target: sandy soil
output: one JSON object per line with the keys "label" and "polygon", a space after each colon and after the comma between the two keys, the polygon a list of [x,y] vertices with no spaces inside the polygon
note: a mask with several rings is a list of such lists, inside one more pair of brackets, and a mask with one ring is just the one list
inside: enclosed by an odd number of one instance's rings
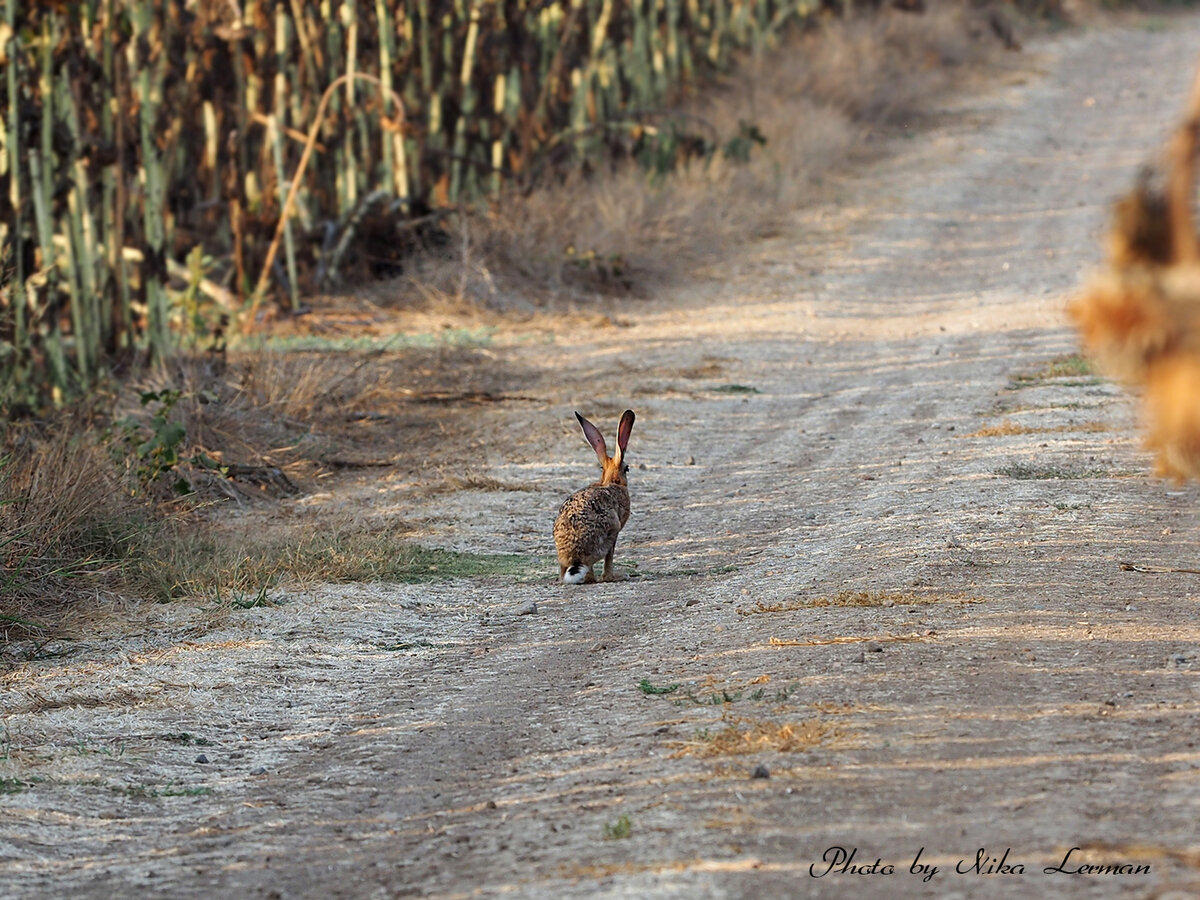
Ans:
{"label": "sandy soil", "polygon": [[[941,110],[937,126],[893,145],[867,173],[836,185],[834,202],[799,212],[786,233],[718,261],[688,290],[622,309],[620,326],[561,330],[552,342],[501,333],[481,356],[491,380],[516,399],[480,408],[474,471],[533,491],[445,491],[414,500],[411,473],[380,470],[377,479],[295,502],[309,512],[335,502],[419,523],[425,544],[531,555],[532,574],[392,586],[335,586],[276,598],[278,605],[217,613],[200,605],[153,606],[125,625],[27,662],[11,656],[0,682],[0,789],[0,846],[5,897],[366,897],[1195,896],[1200,890],[1200,627],[1195,573],[1124,570],[1120,564],[1197,569],[1197,493],[1149,478],[1130,400],[1107,381],[1046,367],[1075,349],[1062,318],[1063,299],[1097,257],[1107,204],[1165,134],[1184,97],[1200,36],[1196,15],[1064,35],[1027,56],[1024,71]],[[591,476],[591,457],[570,416],[578,407],[610,433],[626,404],[639,412],[631,444],[633,515],[617,553],[625,581],[570,590],[554,583],[550,526],[559,500]],[[895,874],[820,873],[833,846],[856,849],[855,865],[895,865]],[[1146,875],[1045,874],[1076,846],[1068,864],[1149,865]],[[917,853],[939,872],[926,881],[908,871]]]}

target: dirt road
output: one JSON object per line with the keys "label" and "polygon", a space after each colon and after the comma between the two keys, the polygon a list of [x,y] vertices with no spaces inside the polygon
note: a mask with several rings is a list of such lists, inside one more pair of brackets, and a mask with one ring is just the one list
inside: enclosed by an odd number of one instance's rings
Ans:
{"label": "dirt road", "polygon": [[[426,524],[425,544],[550,557],[550,523],[559,500],[591,475],[590,456],[569,415],[578,407],[611,434],[622,407],[639,412],[631,444],[633,516],[617,553],[626,581],[569,590],[555,584],[549,559],[527,578],[500,576],[409,585],[329,587],[197,625],[198,607],[155,606],[135,634],[84,641],[69,656],[21,663],[0,680],[0,825],[0,877],[5,897],[368,897],[1195,896],[1200,890],[1200,623],[1196,574],[1123,570],[1120,564],[1198,569],[1197,491],[1148,478],[1129,400],[1077,365],[1061,312],[1065,296],[1098,256],[1106,206],[1167,130],[1184,97],[1200,36],[1195,15],[1066,35],[1035,51],[1025,72],[942,111],[938,125],[892,147],[866,174],[839,185],[835,202],[800,212],[784,234],[714,263],[697,287],[621,311],[628,324],[546,344],[502,340],[489,350],[496,371],[520,372],[509,388],[537,401],[509,404],[480,436],[478,472],[537,490],[440,493],[400,515]],[[349,500],[389,511],[387,477]],[[833,846],[854,850],[863,875],[828,867]],[[1119,874],[1066,874],[1086,865],[1126,866]]]}

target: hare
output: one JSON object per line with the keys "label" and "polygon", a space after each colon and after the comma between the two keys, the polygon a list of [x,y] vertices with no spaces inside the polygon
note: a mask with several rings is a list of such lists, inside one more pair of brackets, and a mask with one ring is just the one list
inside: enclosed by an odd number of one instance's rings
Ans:
{"label": "hare", "polygon": [[626,478],[628,467],[625,462],[625,455],[635,417],[633,410],[625,410],[618,426],[616,456],[609,457],[604,439],[598,429],[579,413],[575,413],[587,440],[595,451],[602,468],[601,479],[569,496],[559,510],[553,529],[562,582],[566,584],[593,583],[597,580],[592,566],[603,557],[605,563],[603,581],[614,580],[613,557],[618,534],[627,521],[630,513],[630,501]]}

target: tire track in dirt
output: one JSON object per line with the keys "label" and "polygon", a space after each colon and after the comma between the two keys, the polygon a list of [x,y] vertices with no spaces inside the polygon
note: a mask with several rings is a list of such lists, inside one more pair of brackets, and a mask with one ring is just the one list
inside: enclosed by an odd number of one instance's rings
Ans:
{"label": "tire track in dirt", "polygon": [[[1167,129],[1190,78],[1200,21],[1188,15],[1162,33],[1134,26],[1067,37],[1042,51],[1038,73],[960,101],[944,122],[842,186],[839,203],[799,213],[793,231],[721,264],[699,290],[631,312],[632,326],[573,347],[510,348],[514,361],[558,373],[554,408],[614,407],[644,384],[632,444],[634,512],[617,560],[636,560],[641,577],[581,591],[495,578],[424,586],[322,588],[184,643],[149,634],[142,657],[128,643],[8,678],[5,696],[46,697],[112,679],[148,699],[109,716],[73,707],[7,717],[21,754],[44,753],[46,782],[2,800],[10,824],[0,827],[0,872],[19,896],[107,897],[148,891],[167,896],[735,896],[1119,896],[1135,890],[1198,891],[1197,872],[1179,860],[1196,849],[1200,754],[1194,749],[1200,638],[1192,583],[1185,575],[1131,576],[1115,564],[1125,556],[1187,566],[1200,542],[1195,489],[1171,490],[1145,476],[1129,406],[1111,386],[1086,377],[1011,380],[1074,348],[1061,322],[1062,298],[1096,254],[1104,207]],[[527,550],[512,535],[547,529],[559,498],[579,483],[587,447],[564,428],[556,461],[491,459],[493,472],[537,478],[549,488],[516,500],[468,493],[436,497],[422,513],[457,524],[447,543],[479,550]],[[148,737],[196,720],[213,738],[213,793],[161,799],[89,791],[63,734],[132,735],[134,750],[112,768],[192,783],[194,747],[172,756]],[[944,873],[926,885],[906,874],[849,881],[809,878],[808,866],[836,843],[906,866],[919,847]],[[1099,861],[1151,860],[1150,880],[1061,878],[1039,874],[1073,845],[1112,844]],[[800,751],[705,756],[726,729],[783,723],[817,729]],[[989,877],[948,875],[957,860],[1009,847],[1031,874]],[[878,592],[884,605],[795,607],[846,590]],[[970,435],[1006,419],[1031,430],[992,437]],[[640,679],[678,691],[644,696]],[[626,815],[630,837],[604,839]],[[609,384],[597,398],[569,385]],[[747,777],[758,762],[771,769],[769,780]],[[529,600],[538,615],[514,615]]]}

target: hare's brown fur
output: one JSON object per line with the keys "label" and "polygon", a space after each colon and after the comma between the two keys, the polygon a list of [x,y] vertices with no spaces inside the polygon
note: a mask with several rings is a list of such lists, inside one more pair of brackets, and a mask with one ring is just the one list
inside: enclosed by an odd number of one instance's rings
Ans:
{"label": "hare's brown fur", "polygon": [[602,475],[600,480],[574,493],[564,501],[555,520],[553,533],[560,567],[560,580],[574,567],[586,568],[584,583],[595,583],[594,565],[602,558],[605,562],[603,580],[608,581],[614,577],[613,558],[617,537],[630,516],[630,499],[625,474],[627,467],[624,462],[625,448],[632,426],[634,414],[628,410],[623,417],[618,437],[618,449],[615,457],[608,457],[603,439],[592,424],[576,413],[586,436],[595,449],[602,466]]}
{"label": "hare's brown fur", "polygon": [[588,569],[587,584],[596,581],[593,567],[602,557],[605,561],[604,580],[611,580],[613,574],[613,555],[618,534],[627,521],[630,513],[630,501],[627,486],[623,484],[597,482],[571,495],[561,506],[554,527],[554,535],[560,566],[560,580],[570,566],[581,565]]}

